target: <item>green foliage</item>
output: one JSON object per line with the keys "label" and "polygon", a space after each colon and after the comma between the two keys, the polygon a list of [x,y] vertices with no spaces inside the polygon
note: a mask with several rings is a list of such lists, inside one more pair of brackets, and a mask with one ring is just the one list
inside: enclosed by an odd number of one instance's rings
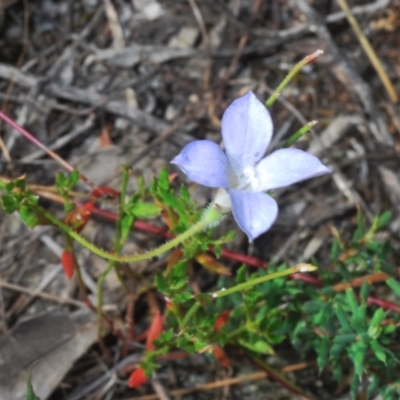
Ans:
{"label": "green foliage", "polygon": [[[329,367],[338,381],[342,379],[350,362],[353,368],[353,380],[350,388],[353,399],[357,398],[359,384],[368,375],[377,370],[385,372],[386,377],[381,373],[375,373],[375,377],[368,390],[372,394],[385,393],[384,398],[396,398],[393,393],[399,388],[395,385],[388,391],[381,386],[388,384],[394,377],[389,378],[388,369],[396,367],[397,358],[390,348],[395,342],[394,334],[399,317],[394,313],[384,325],[384,321],[389,315],[381,308],[376,309],[368,305],[368,297],[372,287],[365,280],[360,289],[347,288],[343,293],[341,289],[331,286],[321,290],[308,288],[309,300],[304,305],[304,316],[298,321],[291,337],[292,343],[300,350],[316,351],[319,370]],[[321,274],[324,280],[332,285],[382,271],[392,271],[389,261],[391,250],[389,243],[377,241],[376,233],[389,222],[388,212],[381,216],[377,216],[368,229],[360,213],[358,216],[356,229],[351,238],[347,243],[336,231],[330,255],[332,263],[331,267]],[[398,296],[400,292],[398,282],[391,277],[385,282]]]}
{"label": "green foliage", "polygon": [[[385,272],[391,277],[379,286],[390,295],[400,297],[400,289],[391,260],[392,249],[389,242],[378,240],[378,232],[389,223],[391,215],[387,212],[377,217],[368,227],[360,212],[357,216],[356,227],[350,236],[346,237],[333,228],[333,240],[329,256],[330,265],[323,265],[318,273],[324,284],[322,288],[282,277],[255,284],[259,279],[286,270],[289,266],[270,263],[268,269],[251,270],[243,265],[231,276],[220,276],[214,293],[194,293],[190,282],[193,271],[199,270],[209,275],[214,273],[202,268],[196,261],[199,255],[211,256],[210,249],[214,251],[217,259],[221,254],[221,247],[235,236],[231,231],[216,238],[214,228],[196,233],[185,241],[179,251],[171,253],[167,259],[168,267],[156,271],[149,286],[164,295],[168,308],[166,326],[155,342],[156,349],[146,352],[141,366],[149,377],[158,366],[157,358],[176,348],[190,352],[212,352],[215,345],[224,346],[228,344],[240,348],[252,357],[274,354],[281,342],[291,343],[302,357],[314,356],[320,371],[327,369],[339,382],[351,372],[350,392],[355,399],[362,380],[368,379],[368,399],[380,394],[384,399],[397,399],[400,394],[400,382],[397,377],[398,361],[391,348],[396,342],[396,328],[399,322],[399,315],[370,305],[370,297],[377,287],[369,284],[367,278],[352,286],[344,283],[376,273]],[[138,182],[138,190],[130,196],[126,194],[128,173],[126,169],[119,210],[114,246],[117,252],[121,252],[136,219],[162,217],[169,228],[170,233],[177,235],[184,232],[202,217],[185,186],[176,189],[171,186],[167,171],[163,169],[148,189],[141,178]],[[6,183],[0,181],[0,203],[6,213],[17,212],[28,227],[47,222],[41,215],[37,197],[27,189],[24,177]],[[56,185],[59,192],[67,201],[67,212],[73,205],[68,198],[79,177],[78,171],[67,176],[58,173]],[[33,391],[32,386],[28,381],[28,400],[38,400]],[[125,276],[116,269],[120,281],[126,290]],[[237,292],[223,298],[221,293],[228,293],[237,286]],[[112,264],[105,274],[112,270]]]}
{"label": "green foliage", "polygon": [[0,181],[0,203],[5,213],[10,214],[17,211],[19,214],[21,219],[29,228],[33,228],[39,223],[45,223],[36,210],[35,207],[38,203],[38,197],[27,189],[25,177],[22,177],[14,180],[7,183]]}
{"label": "green foliage", "polygon": [[63,197],[64,201],[64,208],[66,212],[71,211],[75,206],[73,202],[71,202],[69,195],[71,190],[75,187],[79,179],[79,171],[75,170],[68,175],[66,175],[62,172],[58,172],[56,176],[56,188],[58,193]]}

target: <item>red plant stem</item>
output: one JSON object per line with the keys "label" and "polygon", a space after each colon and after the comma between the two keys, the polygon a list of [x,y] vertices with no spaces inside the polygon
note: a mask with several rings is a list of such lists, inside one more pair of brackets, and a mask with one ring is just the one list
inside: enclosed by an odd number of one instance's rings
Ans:
{"label": "red plant stem", "polygon": [[[0,118],[17,131],[32,143],[36,145],[36,146],[44,151],[52,158],[68,171],[72,172],[75,168],[42,143],[34,136],[29,132],[13,120],[0,110]],[[94,189],[97,186],[89,180],[86,176],[80,173],[80,179]]]}
{"label": "red plant stem", "polygon": [[400,313],[400,306],[394,303],[384,300],[374,297],[370,296],[367,299],[368,304],[378,306],[383,308],[384,309],[390,310],[395,312]]}
{"label": "red plant stem", "polygon": [[[174,236],[163,229],[150,224],[146,222],[140,220],[136,220],[133,225],[134,228],[148,233],[152,233],[159,236],[169,239],[173,238]],[[117,221],[118,215],[110,211],[104,210],[97,208],[93,208],[93,214],[104,218],[113,221]]]}
{"label": "red plant stem", "polygon": [[[268,264],[269,263],[265,261],[254,257],[242,254],[227,250],[228,249],[222,249],[220,254],[224,257],[237,262],[243,263],[250,266],[263,268],[267,268]],[[210,251],[214,252],[214,251],[211,247]]]}
{"label": "red plant stem", "polygon": [[323,282],[320,278],[309,275],[304,274],[300,273],[296,273],[292,275],[290,275],[290,278],[297,280],[299,280],[314,286],[321,287],[323,287]]}

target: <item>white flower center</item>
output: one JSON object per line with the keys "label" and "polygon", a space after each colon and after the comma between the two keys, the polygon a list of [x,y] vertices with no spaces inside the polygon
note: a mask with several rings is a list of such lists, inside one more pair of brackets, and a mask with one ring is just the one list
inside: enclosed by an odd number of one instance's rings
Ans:
{"label": "white flower center", "polygon": [[232,208],[232,207],[228,191],[222,188],[219,188],[215,194],[214,203],[219,209],[220,212],[225,213],[230,212]]}
{"label": "white flower center", "polygon": [[258,185],[259,185],[259,181],[255,168],[251,166],[247,166],[249,167],[245,167],[239,177],[239,184],[237,188],[239,190],[253,191],[257,191]]}

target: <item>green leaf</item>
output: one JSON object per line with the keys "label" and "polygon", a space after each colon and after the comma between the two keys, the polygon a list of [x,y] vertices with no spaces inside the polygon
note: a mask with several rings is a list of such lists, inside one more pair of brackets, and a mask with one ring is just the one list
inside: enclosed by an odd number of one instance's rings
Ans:
{"label": "green leaf", "polygon": [[132,229],[132,226],[135,219],[135,217],[131,215],[125,215],[122,217],[121,224],[121,241],[124,243],[127,239]]}
{"label": "green leaf", "polygon": [[140,197],[144,197],[146,193],[146,187],[144,179],[145,178],[141,175],[140,175],[137,180],[137,187],[138,187],[137,191]]}
{"label": "green leaf", "polygon": [[40,398],[35,395],[31,381],[31,377],[29,374],[27,385],[27,400],[40,400]]}
{"label": "green leaf", "polygon": [[242,265],[238,270],[236,276],[236,282],[237,284],[241,284],[247,281],[247,269],[246,265]]}
{"label": "green leaf", "polygon": [[347,316],[341,305],[337,304],[334,307],[335,312],[341,325],[346,332],[351,332],[353,331],[351,327]]}
{"label": "green leaf", "polygon": [[175,194],[162,191],[164,192],[159,192],[158,195],[160,197],[162,202],[167,206],[172,207],[174,210],[178,212],[178,213],[183,211],[182,206],[179,201]]}
{"label": "green leaf", "polygon": [[186,204],[189,204],[190,202],[190,195],[188,190],[186,186],[185,185],[181,185],[180,190],[180,195],[182,199],[183,199]]}
{"label": "green leaf", "polygon": [[163,168],[160,172],[159,176],[159,180],[158,183],[161,189],[166,190],[168,190],[170,187],[169,181],[169,177],[167,169]]}
{"label": "green leaf", "polygon": [[133,215],[137,217],[138,218],[147,218],[156,216],[160,213],[161,209],[160,207],[152,203],[138,202],[135,204],[127,210],[128,213]]}
{"label": "green leaf", "polygon": [[21,191],[25,191],[26,189],[26,181],[25,176],[22,176],[22,177],[15,179],[8,184],[7,186],[11,189],[17,188],[21,190]]}
{"label": "green leaf", "polygon": [[355,342],[357,338],[357,334],[341,334],[343,335],[339,335],[334,338],[333,341],[336,344],[348,344],[353,343]]}
{"label": "green leaf", "polygon": [[73,170],[69,176],[68,181],[71,186],[71,187],[78,182],[79,178],[79,171],[77,170]]}
{"label": "green leaf", "polygon": [[367,347],[363,342],[358,342],[354,344],[353,344],[351,349],[353,354],[353,361],[355,369],[355,374],[359,377],[361,377],[363,372],[365,356],[366,355]]}
{"label": "green leaf", "polygon": [[386,315],[385,311],[381,308],[380,308],[375,311],[373,316],[370,321],[370,326],[379,326],[385,317]]}
{"label": "green leaf", "polygon": [[158,270],[156,273],[155,280],[155,284],[158,290],[163,293],[168,294],[171,292],[170,289],[168,282],[165,279],[161,271]]}
{"label": "green leaf", "polygon": [[30,208],[29,206],[25,205],[21,205],[19,209],[19,214],[22,221],[30,228],[34,228],[38,223],[39,219],[35,211]]}
{"label": "green leaf", "polygon": [[378,223],[378,229],[382,229],[383,228],[389,223],[392,218],[392,214],[390,210],[386,211],[382,214],[379,216]]}
{"label": "green leaf", "polygon": [[345,295],[346,294],[347,303],[350,307],[350,309],[354,317],[357,313],[358,307],[358,302],[355,296],[353,289],[349,288],[350,289],[346,289]]}
{"label": "green leaf", "polygon": [[340,244],[338,240],[336,239],[335,238],[332,244],[330,255],[330,260],[333,261],[337,261],[338,258],[340,253]]}
{"label": "green leaf", "polygon": [[316,347],[318,355],[317,356],[317,362],[319,369],[320,373],[323,370],[327,362],[328,357],[329,353],[329,338],[326,336],[322,336],[320,341]]}
{"label": "green leaf", "polygon": [[330,356],[332,360],[336,360],[341,354],[346,346],[346,343],[341,343],[337,342],[339,343],[334,343],[330,349]]}
{"label": "green leaf", "polygon": [[174,295],[174,301],[176,301],[178,303],[183,303],[193,298],[193,295],[189,292],[185,292],[187,291],[180,293]]}
{"label": "green leaf", "polygon": [[392,324],[384,326],[382,332],[386,335],[388,335],[396,331],[396,325]]}
{"label": "green leaf", "polygon": [[58,172],[56,176],[56,186],[59,187],[64,187],[66,184],[67,179],[63,172]]}
{"label": "green leaf", "polygon": [[390,278],[386,280],[386,284],[393,290],[398,297],[400,297],[400,283],[396,280],[392,278]]}
{"label": "green leaf", "polygon": [[182,280],[187,281],[188,277],[187,276],[187,263],[185,260],[181,260],[174,265],[172,269],[171,274],[170,280],[174,285],[178,284]]}
{"label": "green leaf", "polygon": [[274,351],[272,347],[266,342],[261,340],[257,340],[253,343],[251,343],[243,339],[239,339],[239,344],[245,348],[257,353],[264,354],[274,354]]}
{"label": "green leaf", "polygon": [[387,360],[385,349],[380,345],[378,341],[374,340],[373,339],[370,343],[372,349],[374,353],[378,360],[382,361],[385,365]]}
{"label": "green leaf", "polygon": [[3,194],[5,195],[1,196],[1,204],[5,213],[10,214],[16,211],[18,207],[18,202],[15,198],[15,197],[9,194]]}
{"label": "green leaf", "polygon": [[205,342],[200,341],[196,341],[194,344],[194,348],[197,352],[203,350],[208,347],[209,347],[209,344]]}

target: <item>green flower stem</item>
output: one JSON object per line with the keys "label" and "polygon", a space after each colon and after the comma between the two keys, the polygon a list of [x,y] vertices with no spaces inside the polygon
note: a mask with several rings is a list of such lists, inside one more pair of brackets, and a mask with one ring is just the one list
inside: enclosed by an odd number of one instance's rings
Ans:
{"label": "green flower stem", "polygon": [[[130,169],[128,166],[123,166],[122,171],[121,190],[119,202],[119,213],[117,221],[116,226],[114,241],[114,247],[116,255],[120,255],[124,245],[121,240],[122,238],[122,220],[125,213],[125,203],[128,183],[129,179]],[[129,289],[122,275],[119,264],[115,267],[115,271],[118,279],[126,293],[129,294]],[[113,264],[116,264],[115,260]]]}
{"label": "green flower stem", "polygon": [[145,260],[157,257],[179,245],[181,243],[190,238],[195,234],[205,229],[210,226],[214,226],[222,220],[223,215],[212,206],[206,209],[201,219],[186,231],[158,248],[142,254],[124,256],[110,253],[99,248],[81,236],[68,226],[41,207],[30,201],[30,205],[38,215],[48,219],[53,224],[90,251],[95,254],[105,259],[123,263],[139,262]]}
{"label": "green flower stem", "polygon": [[190,320],[198,310],[199,309],[201,305],[199,301],[196,301],[188,311],[185,316],[182,322],[182,327],[185,328]]}
{"label": "green flower stem", "polygon": [[322,54],[323,54],[323,50],[317,50],[317,51],[307,56],[297,64],[293,68],[289,73],[279,85],[278,87],[267,100],[265,104],[267,108],[268,107],[272,106],[283,90],[290,82],[297,73],[306,65],[312,62]]}
{"label": "green flower stem", "polygon": [[[122,218],[125,212],[125,201],[129,176],[129,168],[125,165],[122,169],[121,189],[119,203],[119,215],[116,223],[116,227],[114,239],[114,246],[115,252],[119,255],[123,247],[123,243],[121,241],[122,223],[121,225]],[[98,338],[102,339],[103,323],[103,284],[108,274],[113,270],[117,263],[116,261],[109,261],[105,269],[98,278],[96,295],[98,319],[97,323],[98,325]],[[118,267],[115,270],[122,287],[128,295],[129,290]]]}
{"label": "green flower stem", "polygon": [[239,291],[245,290],[250,288],[260,283],[279,278],[296,273],[301,272],[309,272],[314,271],[318,268],[310,264],[300,264],[295,267],[273,273],[251,280],[235,286],[228,289],[223,289],[216,292],[210,294],[214,299],[224,297]]}
{"label": "green flower stem", "polygon": [[183,331],[185,326],[184,326],[182,317],[181,316],[179,306],[174,301],[173,303],[173,312],[175,316],[178,323],[180,329]]}
{"label": "green flower stem", "polygon": [[314,120],[309,122],[297,131],[284,143],[283,148],[285,148],[289,147],[298,140],[304,135],[308,132],[309,132],[311,128],[315,126],[318,122],[319,121]]}
{"label": "green flower stem", "polygon": [[[235,286],[228,289],[223,289],[213,293],[209,294],[212,298],[220,298],[234,293],[240,291],[250,288],[260,283],[279,278],[296,273],[301,272],[310,272],[314,271],[318,268],[310,264],[300,264],[295,267],[269,274],[246,282]],[[195,314],[201,306],[201,302],[196,301],[187,312],[184,318],[180,324],[181,328],[185,328],[190,320]]]}
{"label": "green flower stem", "polygon": [[105,269],[98,278],[96,295],[97,301],[97,315],[98,317],[97,322],[98,334],[98,338],[102,338],[103,328],[103,309],[102,311],[103,305],[103,284],[105,279],[109,272],[113,269],[116,264],[116,262],[114,261],[110,261],[107,265]]}

